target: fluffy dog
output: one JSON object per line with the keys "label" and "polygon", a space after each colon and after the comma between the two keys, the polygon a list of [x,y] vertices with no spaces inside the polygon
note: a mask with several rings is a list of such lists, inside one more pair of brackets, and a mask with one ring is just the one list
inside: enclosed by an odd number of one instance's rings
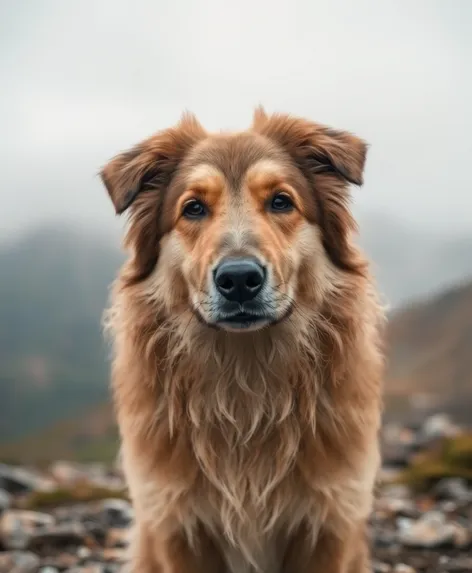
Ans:
{"label": "fluffy dog", "polygon": [[366,529],[379,462],[378,434],[381,408],[382,351],[379,343],[383,319],[365,258],[352,241],[356,226],[349,209],[349,184],[362,185],[367,144],[352,134],[283,114],[268,115],[259,108],[247,132],[210,134],[188,113],[176,126],[156,134],[110,161],[100,173],[117,213],[129,212],[129,224],[125,244],[130,254],[114,286],[108,320],[114,343],[112,386],[122,441],[122,458],[136,517],[130,567],[134,573],[302,573],[357,573],[370,568]]}

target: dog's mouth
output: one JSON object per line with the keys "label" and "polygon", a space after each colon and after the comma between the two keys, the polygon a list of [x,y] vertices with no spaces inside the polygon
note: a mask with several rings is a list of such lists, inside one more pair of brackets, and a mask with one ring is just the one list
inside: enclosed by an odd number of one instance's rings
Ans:
{"label": "dog's mouth", "polygon": [[243,311],[222,317],[217,320],[217,325],[223,328],[229,328],[233,330],[245,330],[258,328],[273,321],[273,318],[265,315],[250,313]]}
{"label": "dog's mouth", "polygon": [[278,324],[282,322],[291,315],[293,308],[291,305],[281,316],[277,316],[270,313],[265,313],[261,311],[251,311],[241,310],[229,313],[223,312],[217,316],[209,320],[196,309],[194,309],[194,313],[199,321],[208,327],[231,332],[253,332],[271,326]]}

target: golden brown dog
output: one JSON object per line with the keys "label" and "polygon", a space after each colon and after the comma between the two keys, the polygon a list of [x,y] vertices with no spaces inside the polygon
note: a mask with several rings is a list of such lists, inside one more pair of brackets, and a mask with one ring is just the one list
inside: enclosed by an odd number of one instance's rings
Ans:
{"label": "golden brown dog", "polygon": [[355,136],[287,115],[268,115],[258,108],[251,129],[240,133],[208,134],[193,116],[185,115],[177,126],[158,133],[114,159],[102,170],[102,178],[118,213],[130,210],[126,245],[131,254],[115,285],[108,323],[114,340],[113,391],[122,440],[123,463],[137,518],[130,565],[133,573],[302,573],[356,573],[368,570],[369,560],[365,530],[379,459],[377,436],[379,426],[382,359],[378,344],[383,320],[364,258],[351,241],[355,226],[348,207],[348,184],[361,184],[367,145]]}

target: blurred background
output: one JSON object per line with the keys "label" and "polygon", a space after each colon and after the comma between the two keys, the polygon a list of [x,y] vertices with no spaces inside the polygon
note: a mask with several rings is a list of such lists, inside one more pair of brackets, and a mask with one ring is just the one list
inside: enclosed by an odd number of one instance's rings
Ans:
{"label": "blurred background", "polygon": [[305,0],[219,2],[215,0],[121,1],[1,0],[0,5],[0,162],[1,166],[0,247],[0,461],[12,464],[47,464],[54,460],[113,461],[117,450],[117,433],[108,398],[108,351],[102,339],[100,322],[110,285],[124,256],[119,247],[124,221],[118,220],[96,173],[116,153],[176,121],[185,108],[194,112],[208,129],[245,128],[251,120],[253,108],[261,102],[268,111],[285,111],[358,134],[370,143],[364,187],[353,189],[353,207],[361,227],[359,240],[371,258],[383,300],[389,305],[388,356],[385,421],[394,436],[393,461],[406,458],[402,449],[425,419],[436,413],[436,430],[455,423],[465,428],[472,420],[472,144],[472,1],[398,0],[315,1]]}

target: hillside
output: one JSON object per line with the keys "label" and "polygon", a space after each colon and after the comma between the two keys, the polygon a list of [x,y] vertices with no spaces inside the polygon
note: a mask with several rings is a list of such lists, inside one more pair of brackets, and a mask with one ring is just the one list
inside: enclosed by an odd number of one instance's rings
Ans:
{"label": "hillside", "polygon": [[405,308],[393,314],[390,321],[387,338],[388,356],[388,366],[386,382],[386,393],[393,412],[398,412],[393,406],[409,403],[426,409],[440,407],[466,422],[471,421],[472,401],[472,282],[467,282],[449,290],[431,299]]}
{"label": "hillside", "polygon": [[121,256],[96,237],[89,237],[74,231],[55,228],[43,228],[0,250],[0,266],[2,273],[0,284],[0,437],[5,441],[33,432],[57,421],[74,415],[107,398],[107,374],[106,351],[101,332],[100,320],[106,302],[108,286],[113,278]]}

